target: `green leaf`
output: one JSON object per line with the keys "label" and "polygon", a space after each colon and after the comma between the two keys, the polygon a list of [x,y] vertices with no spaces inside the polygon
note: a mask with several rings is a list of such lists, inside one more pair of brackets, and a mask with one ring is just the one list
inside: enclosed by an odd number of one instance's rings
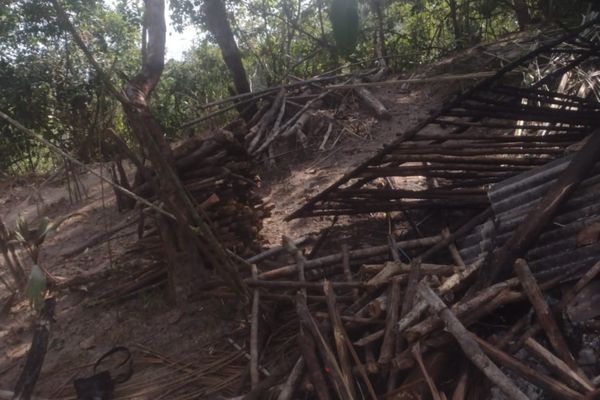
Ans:
{"label": "green leaf", "polygon": [[357,45],[359,28],[358,0],[332,0],[330,12],[330,19],[332,24],[333,32],[337,47],[341,54],[348,55],[352,53]]}
{"label": "green leaf", "polygon": [[25,289],[25,293],[32,307],[37,310],[42,306],[47,288],[46,279],[45,273],[41,269],[38,265],[34,264],[32,267],[31,273]]}

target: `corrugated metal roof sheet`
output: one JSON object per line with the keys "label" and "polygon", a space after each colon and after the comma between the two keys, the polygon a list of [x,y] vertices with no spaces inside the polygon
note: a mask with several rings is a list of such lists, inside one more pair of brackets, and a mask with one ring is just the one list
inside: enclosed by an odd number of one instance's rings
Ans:
{"label": "corrugated metal roof sheet", "polygon": [[[551,277],[572,269],[574,277],[591,266],[600,258],[600,243],[579,247],[576,238],[578,232],[587,225],[600,220],[600,163],[598,163],[569,199],[561,207],[551,224],[543,231],[534,247],[529,250],[525,256],[533,272],[538,273],[540,277]],[[562,171],[566,168],[572,157],[568,156],[505,180],[491,187],[487,194],[496,217],[473,229],[472,233],[459,242],[460,252],[466,263],[470,263],[483,256],[489,251],[503,245],[510,237],[518,225],[527,223],[525,219],[531,209],[539,202]]]}

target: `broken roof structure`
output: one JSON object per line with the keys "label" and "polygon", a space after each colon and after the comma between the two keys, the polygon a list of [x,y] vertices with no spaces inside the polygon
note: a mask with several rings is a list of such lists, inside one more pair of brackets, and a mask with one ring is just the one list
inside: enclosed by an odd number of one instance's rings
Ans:
{"label": "broken roof structure", "polygon": [[[351,171],[290,215],[289,219],[314,216],[359,214],[364,213],[398,211],[415,208],[484,208],[490,205],[486,195],[490,186],[566,155],[568,147],[583,139],[594,127],[600,126],[600,104],[594,90],[597,80],[596,72],[599,60],[600,42],[598,27],[593,20],[579,29],[544,45],[506,66],[495,75],[481,82],[420,124],[401,134],[398,139]],[[434,185],[425,185],[417,190],[398,189],[385,183],[391,178],[430,180]]]}

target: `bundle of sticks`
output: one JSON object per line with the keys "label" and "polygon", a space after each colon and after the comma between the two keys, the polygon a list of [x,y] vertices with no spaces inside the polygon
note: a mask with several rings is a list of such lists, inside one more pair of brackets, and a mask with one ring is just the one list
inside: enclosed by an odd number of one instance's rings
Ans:
{"label": "bundle of sticks", "polygon": [[[260,249],[260,233],[263,219],[269,216],[272,205],[265,204],[256,191],[258,181],[252,161],[239,141],[229,131],[221,130],[202,136],[195,136],[184,141],[172,150],[177,172],[185,189],[195,201],[198,211],[209,224],[213,231],[224,247],[242,256],[255,253]],[[155,197],[151,185],[138,175],[134,189],[138,194],[147,198]],[[153,227],[149,227],[144,236],[159,234]]]}
{"label": "bundle of sticks", "polygon": [[[532,273],[524,259],[514,262],[514,277],[480,288],[476,284],[476,276],[486,261],[482,258],[466,266],[453,243],[488,214],[483,212],[451,234],[446,228],[437,236],[398,241],[391,235],[387,244],[359,249],[350,249],[343,245],[340,252],[309,259],[302,242],[284,238],[282,245],[248,259],[245,282],[254,293],[247,340],[250,356],[251,394],[250,398],[371,399],[476,399],[488,397],[483,391],[495,386],[509,399],[527,399],[536,386],[552,398],[571,399],[594,398],[598,381],[591,376],[593,369],[583,368],[576,360],[575,346],[566,339],[565,326],[560,317],[573,300],[600,272],[600,261],[577,278],[564,273],[560,276],[547,279]],[[233,297],[226,287],[203,292],[202,296]],[[288,331],[272,331],[273,307],[279,308],[277,326],[288,326]],[[280,360],[284,353],[289,368],[283,374]],[[278,341],[287,343],[285,350],[274,345]],[[552,296],[556,301],[547,303],[546,296]]]}

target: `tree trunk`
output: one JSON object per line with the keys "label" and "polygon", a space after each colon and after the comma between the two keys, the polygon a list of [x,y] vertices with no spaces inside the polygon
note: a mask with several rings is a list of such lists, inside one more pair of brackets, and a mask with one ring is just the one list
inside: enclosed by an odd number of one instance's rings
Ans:
{"label": "tree trunk", "polygon": [[[152,114],[148,104],[150,96],[161,76],[164,66],[166,31],[164,16],[164,0],[145,0],[145,17],[147,42],[141,71],[126,85],[125,91],[129,102],[122,105],[133,132],[156,172],[156,179],[151,178],[166,207],[175,217],[175,225],[167,233],[178,232],[176,240],[182,251],[189,255],[191,260],[195,260],[194,253],[199,252],[211,266],[228,275],[226,278],[241,291],[243,287],[227,254],[208,226],[198,214],[193,203],[187,195],[175,171],[172,151],[163,134],[163,129],[159,122]],[[190,274],[199,272],[191,269],[198,266],[186,263],[187,270],[169,271],[171,282],[177,281],[184,295],[191,287]],[[175,291],[171,289],[169,301],[175,303]],[[191,225],[198,229],[198,235],[193,231]]]}
{"label": "tree trunk", "polygon": [[[106,83],[111,93],[120,101],[131,128],[146,158],[150,160],[156,174],[152,176],[142,167],[141,174],[147,174],[146,180],[152,184],[155,193],[160,193],[161,199],[166,209],[162,213],[174,220],[173,231],[177,232],[176,238],[179,248],[192,261],[185,263],[187,267],[196,267],[194,272],[198,272],[198,264],[193,262],[198,254],[211,266],[246,300],[246,289],[231,258],[214,234],[208,224],[200,215],[194,203],[188,195],[175,171],[173,155],[159,122],[151,113],[148,103],[151,94],[160,79],[164,66],[164,60],[166,33],[166,26],[164,18],[164,0],[144,0],[145,8],[144,24],[146,25],[147,42],[140,72],[127,83],[124,93],[113,86],[108,76],[94,58],[68,17],[58,0],[51,0],[76,42],[94,68]],[[182,282],[182,286],[186,291],[193,284],[182,270],[178,270],[176,276]],[[139,164],[137,157],[133,157],[132,162]]]}
{"label": "tree trunk", "polygon": [[387,66],[385,45],[384,16],[383,6],[380,0],[371,0],[371,4],[372,8],[377,20],[377,28],[375,42],[375,55],[378,60],[380,64],[380,68],[386,68]]}
{"label": "tree trunk", "polygon": [[456,0],[448,0],[448,4],[450,8],[450,16],[455,38],[455,45],[457,49],[463,49],[463,38],[461,26],[458,17],[458,5]]}
{"label": "tree trunk", "polygon": [[[231,73],[236,93],[241,94],[250,92],[250,87],[242,60],[241,54],[234,37],[228,18],[225,6],[223,0],[204,0],[204,13],[205,23],[208,29],[214,37],[221,51],[224,60]],[[244,118],[248,119],[252,117],[256,111],[253,103],[249,108],[246,104],[238,109]]]}
{"label": "tree trunk", "polygon": [[531,20],[527,4],[525,0],[513,0],[513,4],[519,27],[521,31],[526,29],[529,24],[530,26]]}

